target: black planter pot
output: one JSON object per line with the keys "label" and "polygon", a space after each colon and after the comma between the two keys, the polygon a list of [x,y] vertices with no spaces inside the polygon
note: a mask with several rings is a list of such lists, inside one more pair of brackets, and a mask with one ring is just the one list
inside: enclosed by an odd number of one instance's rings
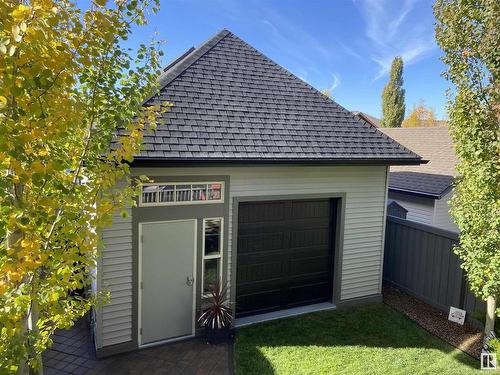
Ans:
{"label": "black planter pot", "polygon": [[231,331],[230,327],[216,328],[212,328],[207,326],[205,327],[205,331],[206,339],[208,344],[215,345],[228,342],[230,340],[231,336]]}

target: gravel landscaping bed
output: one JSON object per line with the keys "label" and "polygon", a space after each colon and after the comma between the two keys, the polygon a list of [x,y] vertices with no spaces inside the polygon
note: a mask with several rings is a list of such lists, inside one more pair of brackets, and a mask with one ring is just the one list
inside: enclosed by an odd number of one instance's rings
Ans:
{"label": "gravel landscaping bed", "polygon": [[476,358],[480,357],[482,338],[482,331],[475,328],[466,323],[462,326],[448,320],[448,314],[405,293],[395,288],[388,285],[384,285],[383,292],[383,298],[385,303],[405,315],[436,336],[463,351]]}

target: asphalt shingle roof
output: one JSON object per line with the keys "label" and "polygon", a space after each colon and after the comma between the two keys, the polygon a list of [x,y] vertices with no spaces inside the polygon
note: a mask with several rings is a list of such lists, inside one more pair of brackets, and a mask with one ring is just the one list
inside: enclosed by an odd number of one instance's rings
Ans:
{"label": "asphalt shingle roof", "polygon": [[426,164],[409,166],[391,166],[391,172],[400,172],[402,171],[424,173],[429,173],[441,175],[457,175],[455,168],[458,161],[454,151],[451,137],[447,126],[440,126],[438,127],[397,128],[379,128],[379,130],[406,147],[419,154],[424,159],[430,161]]}
{"label": "asphalt shingle roof", "polygon": [[381,124],[381,120],[375,117],[363,112],[357,111],[352,111],[352,113],[356,115],[362,119],[363,120],[376,127],[380,127]]}
{"label": "asphalt shingle roof", "polygon": [[263,161],[282,162],[318,161],[335,162],[380,162],[388,164],[418,164],[421,158],[357,117],[272,61],[227,30],[223,30],[194,50],[189,51],[167,67],[166,71],[159,77],[161,88],[160,99],[173,103],[173,107],[165,114],[154,132],[144,135],[144,150],[136,157],[135,161],[232,161],[255,162]]}
{"label": "asphalt shingle roof", "polygon": [[427,160],[427,164],[408,166],[391,166],[389,188],[394,191],[399,191],[417,192],[422,195],[426,195],[430,197],[439,199],[452,187],[454,178],[457,173],[455,167],[458,161],[454,151],[451,137],[446,126],[441,126],[437,127],[397,128],[378,128],[380,130],[406,147],[417,153]]}
{"label": "asphalt shingle roof", "polygon": [[400,192],[405,192],[430,197],[435,199],[439,199],[453,186],[454,176],[412,172],[390,172],[389,190]]}

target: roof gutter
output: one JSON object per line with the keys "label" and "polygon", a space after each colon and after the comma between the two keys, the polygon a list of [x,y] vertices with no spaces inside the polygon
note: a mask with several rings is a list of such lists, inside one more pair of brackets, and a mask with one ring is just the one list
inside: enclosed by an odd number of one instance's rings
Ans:
{"label": "roof gutter", "polygon": [[449,188],[445,189],[441,194],[434,194],[420,191],[416,191],[405,189],[390,187],[389,186],[389,191],[409,195],[423,197],[434,199],[440,199],[444,196],[444,192],[447,192]]}
{"label": "roof gutter", "polygon": [[428,163],[420,159],[334,159],[276,159],[270,158],[262,159],[251,159],[247,158],[241,159],[230,159],[224,158],[218,159],[214,158],[206,159],[196,159],[192,158],[186,159],[146,158],[136,157],[130,165],[134,167],[150,167],[185,166],[197,166],[201,164],[205,166],[210,165],[256,165],[254,164],[263,165],[277,164],[282,165],[290,164],[299,165],[386,165],[418,165]]}

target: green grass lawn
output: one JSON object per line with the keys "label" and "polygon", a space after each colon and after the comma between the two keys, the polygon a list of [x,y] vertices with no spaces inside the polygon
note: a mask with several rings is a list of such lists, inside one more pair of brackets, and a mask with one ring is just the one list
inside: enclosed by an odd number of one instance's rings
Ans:
{"label": "green grass lawn", "polygon": [[351,374],[462,374],[483,373],[478,369],[479,362],[424,330],[411,320],[383,304],[371,304],[353,308],[320,312],[263,323],[243,328],[238,331],[235,347],[235,367],[237,375],[254,374]]}

